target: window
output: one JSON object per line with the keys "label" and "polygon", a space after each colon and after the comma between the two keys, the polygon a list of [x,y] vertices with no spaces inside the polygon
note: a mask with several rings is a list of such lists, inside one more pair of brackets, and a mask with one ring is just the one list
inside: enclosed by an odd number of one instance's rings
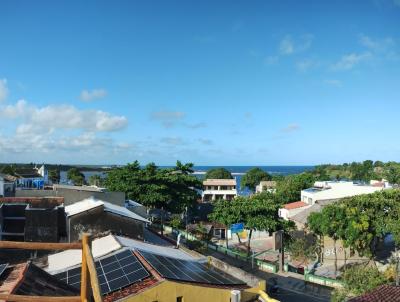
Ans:
{"label": "window", "polygon": [[176,302],[184,302],[183,296],[179,296],[178,298],[177,296]]}

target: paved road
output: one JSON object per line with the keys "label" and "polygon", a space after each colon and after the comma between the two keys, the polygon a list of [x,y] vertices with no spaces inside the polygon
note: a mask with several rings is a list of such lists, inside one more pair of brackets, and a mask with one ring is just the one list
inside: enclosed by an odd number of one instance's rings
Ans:
{"label": "paved road", "polygon": [[314,296],[311,296],[306,294],[289,291],[284,289],[280,289],[278,293],[276,294],[269,293],[269,296],[282,302],[299,302],[297,301],[306,302],[328,302],[331,300],[328,298],[322,298],[324,297],[319,298]]}

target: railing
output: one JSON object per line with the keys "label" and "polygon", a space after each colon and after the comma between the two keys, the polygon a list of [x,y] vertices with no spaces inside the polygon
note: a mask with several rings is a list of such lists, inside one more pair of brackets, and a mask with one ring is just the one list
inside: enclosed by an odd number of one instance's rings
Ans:
{"label": "railing", "polygon": [[99,285],[98,278],[92,254],[90,248],[90,239],[88,234],[83,234],[82,238],[82,242],[68,243],[51,243],[29,242],[0,241],[0,249],[15,249],[38,250],[57,250],[80,249],[82,250],[82,262],[81,281],[80,296],[33,296],[9,294],[0,294],[0,300],[19,302],[39,301],[42,302],[87,302],[93,300],[96,302],[101,302],[103,301]]}

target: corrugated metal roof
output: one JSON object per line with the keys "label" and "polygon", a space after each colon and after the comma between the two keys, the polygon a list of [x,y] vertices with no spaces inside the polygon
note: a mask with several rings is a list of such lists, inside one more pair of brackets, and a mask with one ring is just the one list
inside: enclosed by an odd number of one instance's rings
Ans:
{"label": "corrugated metal roof", "polygon": [[104,202],[101,201],[93,198],[88,198],[65,207],[65,212],[67,216],[68,217],[87,211],[104,205]]}

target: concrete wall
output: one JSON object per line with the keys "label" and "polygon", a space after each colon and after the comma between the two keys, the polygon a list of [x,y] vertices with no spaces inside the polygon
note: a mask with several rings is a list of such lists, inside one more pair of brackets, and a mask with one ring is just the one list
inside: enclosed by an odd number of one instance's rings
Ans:
{"label": "concrete wall", "polygon": [[61,189],[61,188],[56,191],[50,190],[16,190],[16,197],[38,197],[55,196],[64,197],[64,204],[69,205],[74,203],[91,197],[108,202],[121,206],[125,206],[125,193],[121,192],[101,192],[83,191],[68,189]]}
{"label": "concrete wall", "polygon": [[[181,283],[165,280],[139,294],[121,299],[121,301],[138,302],[176,302],[178,297],[183,297],[184,302],[231,302],[231,289],[221,288],[216,287],[198,286],[188,283]],[[256,298],[257,294],[249,290],[242,290],[242,302],[252,301]]]}
{"label": "concrete wall", "polygon": [[341,240],[337,240],[335,245],[335,241],[332,238],[325,236],[323,240],[323,263],[329,265],[334,265],[335,259],[335,253],[336,255],[338,268],[344,265],[345,261],[348,264],[352,262],[356,262],[365,260],[369,259],[366,257],[362,257],[356,252],[352,256],[349,248],[344,248]]}
{"label": "concrete wall", "polygon": [[94,234],[109,232],[118,235],[123,235],[135,239],[144,240],[144,229],[145,225],[143,222],[104,211],[103,207],[97,207],[97,208],[72,216],[67,220],[67,229],[69,232],[69,239],[71,242],[79,240],[81,233],[86,232]]}

